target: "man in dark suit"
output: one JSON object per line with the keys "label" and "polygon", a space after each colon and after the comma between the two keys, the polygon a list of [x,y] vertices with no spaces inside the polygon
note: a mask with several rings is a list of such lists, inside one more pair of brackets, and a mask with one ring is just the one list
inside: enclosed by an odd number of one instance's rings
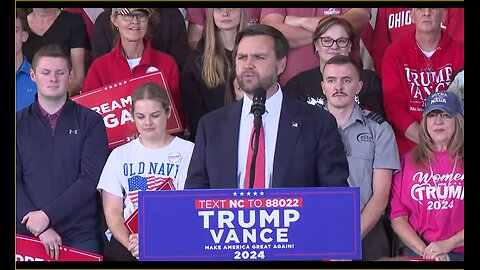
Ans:
{"label": "man in dark suit", "polygon": [[244,188],[246,181],[245,177],[249,172],[246,159],[250,141],[249,137],[253,122],[253,116],[250,112],[255,89],[262,87],[266,89],[266,111],[262,117],[265,141],[265,187],[308,187],[331,186],[347,186],[348,166],[342,142],[335,119],[331,114],[317,107],[302,103],[284,96],[278,83],[278,77],[285,69],[289,47],[288,42],[282,33],[275,28],[265,25],[251,25],[237,34],[234,52],[236,71],[236,78],[240,87],[244,92],[243,100],[205,115],[199,122],[193,154],[191,159],[185,186],[186,189],[208,188]]}

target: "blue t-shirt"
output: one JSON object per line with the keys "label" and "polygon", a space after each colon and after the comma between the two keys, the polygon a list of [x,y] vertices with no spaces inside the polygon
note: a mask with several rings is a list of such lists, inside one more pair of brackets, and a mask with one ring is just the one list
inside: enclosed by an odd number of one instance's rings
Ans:
{"label": "blue t-shirt", "polygon": [[31,80],[30,73],[31,64],[24,58],[22,64],[16,73],[16,111],[24,108],[33,103],[34,99],[37,92],[37,87],[36,83]]}

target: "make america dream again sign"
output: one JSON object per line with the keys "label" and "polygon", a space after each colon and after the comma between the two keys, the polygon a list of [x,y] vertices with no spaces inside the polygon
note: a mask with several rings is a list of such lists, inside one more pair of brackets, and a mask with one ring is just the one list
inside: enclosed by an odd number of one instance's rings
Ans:
{"label": "make america dream again sign", "polygon": [[37,238],[32,237],[19,234],[16,234],[16,261],[102,261],[103,257],[100,255],[77,249],[62,245],[60,247],[59,259],[57,260],[50,258],[46,252],[45,248],[42,242]]}
{"label": "make america dream again sign", "polygon": [[166,90],[172,109],[171,115],[167,122],[167,132],[171,134],[178,134],[183,132],[183,128],[176,108],[173,99],[162,71],[158,71],[135,77],[117,82],[71,98],[74,101],[95,111],[101,115],[104,121],[106,127],[108,140],[110,148],[114,148],[130,141],[133,135],[138,133],[132,118],[130,111],[132,103],[131,95],[138,86],[147,82],[156,83]]}

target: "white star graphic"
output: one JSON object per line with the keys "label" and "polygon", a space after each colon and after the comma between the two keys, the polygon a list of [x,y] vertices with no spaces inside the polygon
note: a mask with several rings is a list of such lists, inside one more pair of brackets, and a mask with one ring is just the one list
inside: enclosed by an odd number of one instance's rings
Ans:
{"label": "white star graphic", "polygon": [[240,196],[243,196],[245,194],[242,192],[240,192]]}
{"label": "white star graphic", "polygon": [[255,197],[257,194],[256,190],[253,194]]}
{"label": "white star graphic", "polygon": [[251,193],[249,192],[247,192],[247,196],[250,196]]}
{"label": "white star graphic", "polygon": [[237,196],[237,192],[233,192],[233,196]]}
{"label": "white star graphic", "polygon": [[263,196],[264,194],[263,190],[262,192],[261,190],[260,195]]}

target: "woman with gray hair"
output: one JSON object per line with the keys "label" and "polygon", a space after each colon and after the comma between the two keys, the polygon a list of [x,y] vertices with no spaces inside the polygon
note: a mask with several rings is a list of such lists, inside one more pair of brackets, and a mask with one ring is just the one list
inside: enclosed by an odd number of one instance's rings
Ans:
{"label": "woman with gray hair", "polygon": [[82,89],[82,93],[88,92],[110,84],[134,77],[138,77],[153,72],[162,71],[181,120],[184,121],[184,117],[181,102],[179,83],[179,73],[177,65],[174,59],[169,55],[152,48],[151,46],[150,35],[153,31],[153,27],[158,19],[158,16],[155,10],[147,8],[112,8],[112,13],[110,17],[111,22],[118,33],[118,40],[114,49],[110,52],[96,59],[92,64],[88,72]]}

